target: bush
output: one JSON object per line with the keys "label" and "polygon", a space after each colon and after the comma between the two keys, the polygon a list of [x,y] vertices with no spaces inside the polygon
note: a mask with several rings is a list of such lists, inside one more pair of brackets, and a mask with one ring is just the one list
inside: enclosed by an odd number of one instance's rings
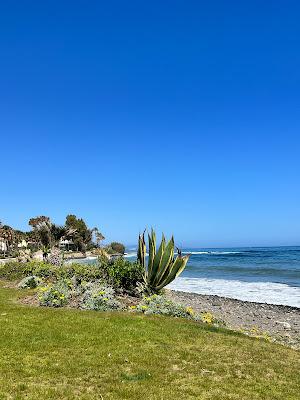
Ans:
{"label": "bush", "polygon": [[112,242],[109,246],[108,249],[110,253],[115,253],[124,254],[125,252],[125,246],[121,243],[116,242]]}
{"label": "bush", "polygon": [[93,281],[98,280],[103,278],[103,272],[98,264],[87,264],[72,263],[68,264],[64,264],[63,266],[56,269],[56,278],[58,279],[63,278],[70,279],[74,277],[79,281],[83,280],[88,281]]}
{"label": "bush", "polygon": [[48,258],[48,263],[53,264],[51,265],[61,266],[63,263],[63,256],[62,252],[58,249],[53,249],[49,255]]}
{"label": "bush", "polygon": [[35,275],[44,278],[55,278],[57,271],[57,267],[45,262],[32,262],[25,264],[24,273],[26,275]]}
{"label": "bush", "polygon": [[84,309],[102,311],[110,311],[122,309],[123,307],[121,303],[115,299],[114,294],[114,289],[108,286],[95,283],[87,286],[85,291],[81,303],[81,307]]}
{"label": "bush", "polygon": [[137,284],[143,282],[143,275],[144,271],[142,266],[135,262],[135,263],[125,260],[122,258],[118,258],[113,261],[106,262],[102,261],[99,268],[103,271],[103,276],[108,282],[111,285],[115,288],[120,290],[121,289],[129,293],[135,293],[136,291]]}
{"label": "bush", "polygon": [[8,280],[15,280],[20,279],[25,276],[33,275],[37,275],[33,273],[27,273],[27,268],[32,269],[33,269],[33,265],[34,266],[41,264],[45,264],[40,262],[34,261],[28,263],[24,263],[18,262],[14,261],[16,262],[11,262],[3,264],[0,264],[0,278],[4,278]]}
{"label": "bush", "polygon": [[49,278],[54,280],[58,280],[62,278],[71,278],[74,276],[79,279],[90,281],[97,280],[103,277],[103,272],[98,265],[90,265],[75,263],[65,264],[62,266],[52,265],[48,263],[37,261],[32,261],[27,263],[13,262],[5,264],[0,264],[0,278],[4,278],[8,280],[16,280],[24,277],[33,275],[44,278]]}
{"label": "bush", "polygon": [[193,319],[198,319],[194,312],[194,310],[190,307],[186,307],[180,304],[175,303],[163,296],[159,295],[153,295],[149,297],[144,297],[142,302],[136,306],[132,306],[131,309],[140,312],[147,314],[157,314],[178,317]]}
{"label": "bush", "polygon": [[52,285],[45,286],[40,288],[39,291],[38,297],[40,305],[44,306],[55,307],[61,307],[67,305],[70,297],[70,286],[64,281],[62,280]]}
{"label": "bush", "polygon": [[143,268],[137,263],[133,263],[122,258],[117,259],[109,262],[105,257],[100,257],[98,264],[90,264],[68,263],[61,266],[53,265],[44,262],[36,261],[25,263],[12,262],[6,264],[0,265],[0,277],[10,280],[22,279],[24,277],[34,276],[51,280],[52,281],[58,281],[62,279],[70,279],[74,277],[79,283],[82,281],[92,282],[102,280],[106,280],[108,284],[112,286],[117,290],[132,294],[136,294],[136,288],[139,283],[143,282]]}
{"label": "bush", "polygon": [[18,285],[19,288],[24,289],[28,288],[29,289],[34,289],[40,285],[43,281],[42,279],[36,276],[30,276],[23,278],[21,281]]}

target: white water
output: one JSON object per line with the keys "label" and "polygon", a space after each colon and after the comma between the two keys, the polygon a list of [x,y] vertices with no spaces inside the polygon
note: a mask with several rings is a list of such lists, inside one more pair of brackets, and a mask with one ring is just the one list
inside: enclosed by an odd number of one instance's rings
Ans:
{"label": "white water", "polygon": [[232,251],[193,251],[187,252],[189,251],[183,251],[182,254],[186,254],[199,255],[203,254],[210,255],[221,255],[238,254],[242,254],[242,252]]}
{"label": "white water", "polygon": [[191,278],[179,277],[168,286],[170,289],[207,295],[216,295],[246,301],[264,303],[283,305],[287,305],[300,308],[300,287],[294,287],[279,283],[267,282],[244,282],[236,280],[213,279],[203,278]]}

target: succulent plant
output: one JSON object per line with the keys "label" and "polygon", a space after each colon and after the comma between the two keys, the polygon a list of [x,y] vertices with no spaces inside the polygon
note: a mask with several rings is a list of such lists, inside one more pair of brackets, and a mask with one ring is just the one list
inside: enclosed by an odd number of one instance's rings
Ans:
{"label": "succulent plant", "polygon": [[177,248],[177,255],[175,259],[174,252],[175,245],[173,236],[167,244],[163,234],[160,246],[156,252],[156,235],[154,230],[152,229],[150,234],[148,234],[148,248],[149,254],[148,261],[148,265],[146,265],[146,255],[147,249],[145,241],[145,232],[139,235],[139,239],[137,256],[138,260],[145,270],[145,283],[148,291],[153,292],[159,292],[164,287],[174,280],[178,276],[179,276],[184,269],[189,259],[190,255],[182,256],[181,251]]}

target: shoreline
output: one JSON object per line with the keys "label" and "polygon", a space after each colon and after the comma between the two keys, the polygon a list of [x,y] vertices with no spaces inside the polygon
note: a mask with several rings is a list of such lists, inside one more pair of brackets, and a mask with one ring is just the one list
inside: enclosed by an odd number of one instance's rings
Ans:
{"label": "shoreline", "polygon": [[193,308],[196,313],[204,312],[208,312],[212,313],[214,317],[224,322],[227,328],[254,336],[262,336],[269,337],[277,342],[291,346],[300,350],[300,308],[284,305],[278,305],[246,301],[213,295],[206,295],[169,289],[165,292],[169,298],[174,301]]}

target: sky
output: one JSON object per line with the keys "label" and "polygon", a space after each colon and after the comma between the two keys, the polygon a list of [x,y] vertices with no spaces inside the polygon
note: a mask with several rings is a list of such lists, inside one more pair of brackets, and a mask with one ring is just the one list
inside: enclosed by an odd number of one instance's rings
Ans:
{"label": "sky", "polygon": [[0,3],[0,221],[19,229],[28,230],[28,218],[39,215],[48,215],[55,223],[63,224],[67,214],[72,213],[85,219],[90,227],[98,226],[108,241],[115,240],[135,245],[139,231],[152,226],[159,232],[174,236],[178,246],[209,247],[287,245],[300,245],[300,3],[296,1],[150,1],[12,1]]}

